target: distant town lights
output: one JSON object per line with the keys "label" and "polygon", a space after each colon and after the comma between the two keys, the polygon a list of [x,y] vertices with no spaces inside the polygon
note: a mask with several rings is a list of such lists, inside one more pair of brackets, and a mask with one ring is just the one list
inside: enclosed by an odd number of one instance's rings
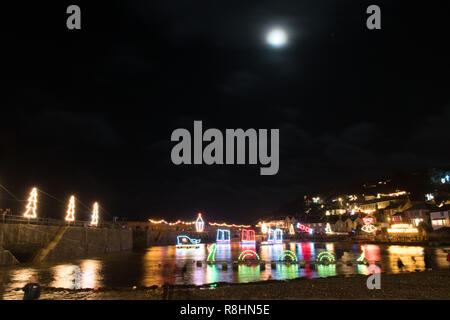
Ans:
{"label": "distant town lights", "polygon": [[[30,193],[30,194],[24,215],[24,217],[31,219],[33,219],[37,218],[37,212],[36,214],[37,204],[37,188],[33,188]],[[31,210],[31,214],[30,212]]]}

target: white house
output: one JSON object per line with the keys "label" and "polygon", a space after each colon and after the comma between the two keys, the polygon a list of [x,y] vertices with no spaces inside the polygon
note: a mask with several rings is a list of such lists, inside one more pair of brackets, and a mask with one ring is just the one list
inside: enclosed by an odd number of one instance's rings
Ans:
{"label": "white house", "polygon": [[430,217],[433,230],[435,230],[439,229],[443,227],[450,227],[450,221],[449,217],[450,207],[449,205],[439,208],[439,211],[436,211],[430,212]]}

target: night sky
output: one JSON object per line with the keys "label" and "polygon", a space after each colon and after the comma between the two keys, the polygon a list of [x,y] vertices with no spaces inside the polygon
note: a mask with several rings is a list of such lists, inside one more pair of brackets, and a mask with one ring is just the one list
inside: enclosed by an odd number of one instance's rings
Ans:
{"label": "night sky", "polygon": [[[63,217],[68,196],[74,194],[86,207],[80,204],[79,219],[87,218],[91,202],[99,201],[105,219],[117,216],[132,219],[156,218],[193,220],[197,211],[202,211],[207,220],[246,223],[271,212],[300,195],[333,186],[355,183],[397,171],[448,165],[450,157],[450,96],[449,1],[427,1],[422,4],[405,1],[274,1],[134,0],[127,1],[74,1],[51,4],[35,3],[3,6],[1,21],[2,79],[0,141],[0,183],[21,200],[25,199],[31,187],[36,186],[50,195],[40,194],[40,216]],[[203,120],[203,128],[280,128],[280,170],[276,176],[259,176],[260,165],[175,166],[170,160],[172,131],[177,128],[193,129],[193,120]],[[284,48],[273,48],[265,42],[266,32],[276,26],[283,27],[290,38]],[[66,27],[66,8],[70,3],[81,6],[82,29],[69,31]],[[371,3],[381,6],[382,30],[368,30],[366,9]],[[22,208],[25,204],[1,190],[0,207]]]}

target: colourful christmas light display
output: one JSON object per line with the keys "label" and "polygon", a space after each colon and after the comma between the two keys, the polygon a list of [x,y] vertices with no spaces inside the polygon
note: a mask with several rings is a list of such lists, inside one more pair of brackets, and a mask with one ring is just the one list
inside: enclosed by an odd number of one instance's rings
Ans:
{"label": "colourful christmas light display", "polygon": [[293,251],[289,250],[285,250],[279,255],[278,260],[279,261],[286,261],[286,258],[288,258],[293,262],[297,262],[298,260],[297,256],[296,255]]}
{"label": "colourful christmas light display", "polygon": [[418,229],[413,227],[413,225],[411,224],[393,224],[387,231],[390,233],[418,233]]}
{"label": "colourful christmas light display", "polygon": [[328,234],[333,234],[333,232],[331,228],[330,223],[327,223],[326,226],[325,232]]}
{"label": "colourful christmas light display", "polygon": [[93,205],[93,211],[91,219],[91,225],[96,226],[98,225],[99,217],[98,208],[98,204],[96,201]]}
{"label": "colourful christmas light display", "polygon": [[209,254],[208,253],[207,261],[212,262],[216,261],[215,260],[216,249],[216,245],[215,243],[207,247]]}
{"label": "colourful christmas light display", "polygon": [[260,258],[256,251],[252,250],[245,250],[243,251],[242,251],[238,258],[239,261],[250,260],[260,260]]}
{"label": "colourful christmas light display", "polygon": [[313,232],[313,229],[306,226],[305,225],[298,222],[296,226],[297,226],[297,228],[304,232],[306,232],[310,234],[314,233]]}
{"label": "colourful christmas light display", "polygon": [[186,235],[178,235],[177,238],[177,248],[196,248],[200,247],[197,245],[200,243],[201,239],[193,239]]}
{"label": "colourful christmas light display", "polygon": [[202,215],[199,211],[198,216],[195,224],[196,226],[196,231],[199,232],[203,232],[204,228],[204,222],[202,218]]}
{"label": "colourful christmas light display", "polygon": [[279,228],[274,228],[276,229],[270,228],[269,229],[267,244],[282,244],[283,242],[283,231]]}
{"label": "colourful christmas light display", "polygon": [[226,229],[217,229],[216,243],[221,244],[229,244],[230,242],[230,230]]}
{"label": "colourful christmas light display", "polygon": [[250,245],[254,245],[255,243],[255,231],[251,229],[242,229],[242,234],[241,243],[243,244]]}
{"label": "colourful christmas light display", "polygon": [[[37,188],[33,188],[30,193],[30,194],[24,215],[24,217],[28,218],[29,219],[33,219],[37,218],[37,212],[36,214],[37,204]],[[31,210],[31,214],[30,212]]]}
{"label": "colourful christmas light display", "polygon": [[316,258],[316,262],[319,264],[331,264],[335,263],[336,260],[334,254],[331,253],[327,251],[323,251],[319,253]]}
{"label": "colourful christmas light display", "polygon": [[373,224],[375,220],[373,216],[367,216],[362,219],[364,224],[361,228],[361,230],[367,233],[372,233],[376,231],[376,227]]}
{"label": "colourful christmas light display", "polygon": [[67,214],[65,218],[66,221],[70,222],[75,221],[75,197],[72,195],[70,198],[68,207]]}

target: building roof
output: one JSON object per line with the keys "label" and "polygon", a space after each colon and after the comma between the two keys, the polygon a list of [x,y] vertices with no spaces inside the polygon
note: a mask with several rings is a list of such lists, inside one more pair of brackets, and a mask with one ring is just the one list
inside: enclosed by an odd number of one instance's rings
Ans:
{"label": "building roof", "polygon": [[435,207],[435,208],[430,211],[432,212],[437,212],[450,211],[450,205],[445,205],[441,207]]}
{"label": "building roof", "polygon": [[424,202],[420,202],[415,204],[411,207],[405,210],[405,212],[409,211],[420,210],[426,210],[430,211],[433,210],[438,209],[437,207],[430,204]]}

